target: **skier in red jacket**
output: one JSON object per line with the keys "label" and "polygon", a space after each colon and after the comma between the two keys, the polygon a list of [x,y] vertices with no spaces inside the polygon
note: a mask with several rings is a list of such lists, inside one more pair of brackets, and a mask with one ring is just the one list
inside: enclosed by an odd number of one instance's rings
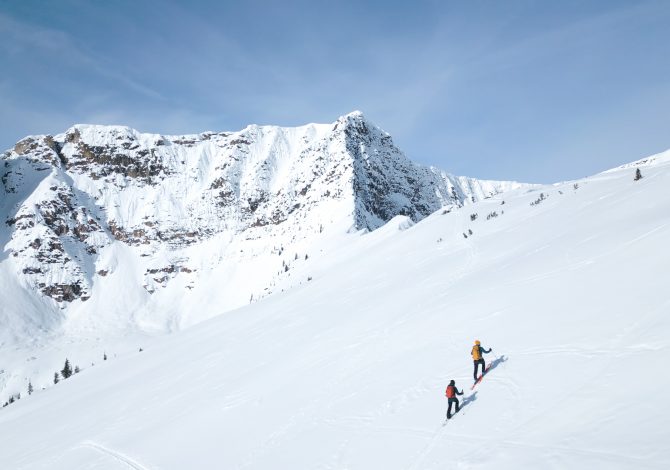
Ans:
{"label": "skier in red jacket", "polygon": [[460,409],[459,399],[455,395],[463,395],[463,392],[458,390],[455,385],[455,381],[452,379],[446,389],[446,397],[448,398],[448,402],[447,419],[451,419],[452,414],[451,413],[452,404],[455,404],[455,413],[458,413]]}

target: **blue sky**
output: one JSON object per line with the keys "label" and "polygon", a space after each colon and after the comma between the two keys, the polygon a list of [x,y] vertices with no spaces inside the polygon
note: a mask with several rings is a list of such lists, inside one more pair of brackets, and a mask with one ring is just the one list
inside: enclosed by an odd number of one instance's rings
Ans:
{"label": "blue sky", "polygon": [[75,123],[125,124],[147,132],[176,133],[240,129],[250,123],[288,125],[331,121],[355,109],[392,134],[396,143],[413,160],[461,175],[533,182],[549,182],[578,178],[670,148],[670,1],[414,1],[336,1],[274,2],[81,0],[77,1],[0,0],[0,148],[7,149],[26,134],[59,133]]}

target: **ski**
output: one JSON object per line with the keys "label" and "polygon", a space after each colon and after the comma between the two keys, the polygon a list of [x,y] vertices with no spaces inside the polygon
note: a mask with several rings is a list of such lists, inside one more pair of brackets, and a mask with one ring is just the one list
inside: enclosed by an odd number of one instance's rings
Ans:
{"label": "ski", "polygon": [[463,406],[466,406],[464,405],[460,407],[459,411],[455,412],[454,413],[451,418],[446,418],[443,424],[442,423],[443,428],[447,423],[455,418],[458,414],[462,413]]}
{"label": "ski", "polygon": [[481,376],[477,379],[473,385],[472,384],[471,390],[474,390],[475,386],[481,382],[483,378],[489,370],[491,367],[491,363],[489,363],[486,367],[484,371]]}

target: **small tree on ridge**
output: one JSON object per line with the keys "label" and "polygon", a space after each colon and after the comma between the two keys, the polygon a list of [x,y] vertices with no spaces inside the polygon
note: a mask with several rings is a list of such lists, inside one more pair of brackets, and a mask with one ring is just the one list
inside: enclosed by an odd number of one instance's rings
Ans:
{"label": "small tree on ridge", "polygon": [[64,367],[61,371],[61,374],[65,380],[66,379],[69,378],[73,373],[71,366],[68,359],[66,359],[65,362]]}

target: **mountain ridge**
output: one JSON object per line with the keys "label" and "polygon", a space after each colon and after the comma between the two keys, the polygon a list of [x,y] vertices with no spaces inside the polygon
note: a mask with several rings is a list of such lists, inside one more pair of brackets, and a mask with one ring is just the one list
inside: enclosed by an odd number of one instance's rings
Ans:
{"label": "mountain ridge", "polygon": [[[48,331],[68,316],[73,305],[91,300],[95,283],[104,284],[117,264],[111,246],[120,243],[130,248],[129,255],[139,270],[132,288],[141,287],[137,309],[147,305],[178,278],[192,278],[183,289],[194,290],[201,278],[225,265],[229,267],[221,281],[231,285],[223,311],[269,294],[298,260],[286,259],[286,250],[306,252],[324,234],[374,230],[398,215],[406,215],[415,222],[442,208],[450,210],[523,185],[513,182],[494,182],[456,176],[412,163],[393,142],[391,136],[355,110],[330,124],[309,124],[293,128],[251,125],[237,132],[205,132],[197,134],[170,135],[142,133],[129,127],[77,124],[58,135],[27,136],[2,155],[0,170],[2,191],[0,243],[8,260],[2,269],[17,276],[17,286],[35,296],[33,313],[6,308],[2,315],[18,317],[8,325],[46,323]],[[201,248],[211,242],[228,248],[210,247],[204,256]],[[47,310],[53,321],[43,322]],[[254,270],[240,267],[254,264]]]}

